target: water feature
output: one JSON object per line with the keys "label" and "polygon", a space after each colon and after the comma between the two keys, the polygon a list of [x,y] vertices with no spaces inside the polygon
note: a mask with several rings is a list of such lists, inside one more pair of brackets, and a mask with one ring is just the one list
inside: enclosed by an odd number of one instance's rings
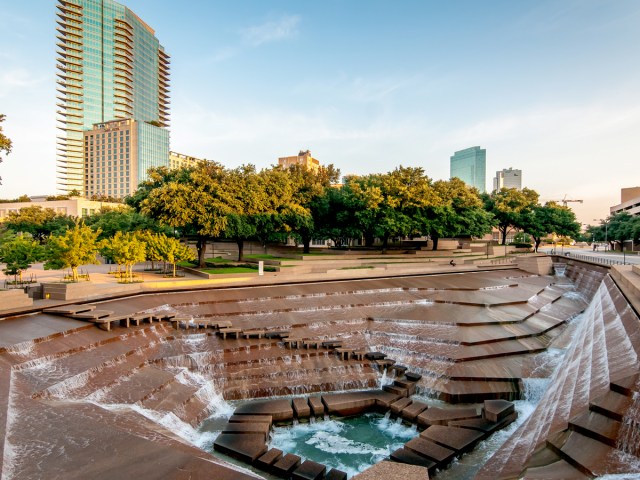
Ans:
{"label": "water feature", "polygon": [[346,472],[351,476],[386,458],[395,450],[401,447],[409,440],[419,434],[414,427],[410,427],[377,413],[368,413],[357,417],[343,418],[334,418],[313,423],[301,423],[295,426],[274,427],[269,448],[277,448]]}

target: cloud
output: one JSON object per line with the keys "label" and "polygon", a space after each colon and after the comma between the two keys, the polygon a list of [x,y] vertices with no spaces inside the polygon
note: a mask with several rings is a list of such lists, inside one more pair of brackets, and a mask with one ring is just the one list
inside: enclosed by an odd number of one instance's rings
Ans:
{"label": "cloud", "polygon": [[246,43],[254,47],[259,46],[263,44],[295,37],[298,35],[298,28],[301,18],[299,15],[286,15],[277,20],[269,21],[262,24],[245,28],[240,31],[241,35]]}

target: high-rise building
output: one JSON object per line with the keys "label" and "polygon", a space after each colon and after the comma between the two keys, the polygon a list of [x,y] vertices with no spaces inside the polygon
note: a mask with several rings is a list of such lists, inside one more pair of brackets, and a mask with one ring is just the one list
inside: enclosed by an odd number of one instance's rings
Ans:
{"label": "high-rise building", "polygon": [[522,189],[522,171],[518,169],[507,168],[496,172],[496,176],[493,180],[493,191],[499,190],[502,188],[514,188],[520,190]]}
{"label": "high-rise building", "polygon": [[459,151],[457,151],[450,158],[450,178],[456,177],[462,180],[467,184],[476,188],[481,192],[486,192],[486,150],[476,146]]}
{"label": "high-rise building", "polygon": [[[89,195],[92,173],[89,169],[89,152],[85,148],[85,131],[92,130],[94,125],[105,124],[114,120],[131,119],[137,122],[139,146],[136,169],[144,173],[146,164],[154,164],[156,160],[147,156],[161,154],[168,166],[169,78],[169,57],[155,36],[154,30],[126,7],[112,0],[58,0],[57,10],[58,86],[59,127],[63,132],[58,138],[57,177],[59,190],[66,192],[76,191]],[[115,144],[107,144],[105,138],[105,146],[112,146],[111,152],[107,147],[100,157],[93,157],[92,168],[100,168],[100,173],[108,173],[106,162],[120,161],[123,154]],[[117,178],[109,183],[121,183]],[[107,191],[98,191],[107,196]],[[93,172],[95,182],[97,172]],[[90,191],[95,191],[96,183]]]}
{"label": "high-rise building", "polygon": [[303,151],[301,150],[297,156],[281,157],[278,160],[280,166],[287,168],[293,165],[300,165],[304,166],[308,169],[314,171],[318,171],[320,166],[320,162],[316,159],[311,156],[310,150]]}

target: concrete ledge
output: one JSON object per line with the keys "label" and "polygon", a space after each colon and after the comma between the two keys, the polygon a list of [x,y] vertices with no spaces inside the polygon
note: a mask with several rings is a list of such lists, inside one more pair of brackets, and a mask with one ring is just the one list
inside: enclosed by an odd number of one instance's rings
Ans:
{"label": "concrete ledge", "polygon": [[293,420],[293,410],[290,401],[282,399],[283,400],[252,401],[240,406],[235,410],[234,415],[270,415],[274,422]]}
{"label": "concrete ledge", "polygon": [[23,290],[19,289],[11,290],[0,290],[0,310],[8,310],[25,307],[29,307],[33,305],[33,299],[28,296]]}
{"label": "concrete ledge", "polygon": [[352,480],[378,480],[382,479],[389,480],[428,480],[429,476],[428,469],[421,466],[383,461],[373,466],[361,473],[353,477]]}
{"label": "concrete ledge", "polygon": [[519,269],[537,275],[551,275],[553,271],[553,263],[551,257],[544,255],[546,256],[526,256],[518,258],[517,265]]}

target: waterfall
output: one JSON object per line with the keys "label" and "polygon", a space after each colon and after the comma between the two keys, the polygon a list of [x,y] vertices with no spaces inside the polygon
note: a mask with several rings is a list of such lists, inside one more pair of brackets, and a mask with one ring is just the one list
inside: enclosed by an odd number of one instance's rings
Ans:
{"label": "waterfall", "polygon": [[633,394],[633,402],[625,413],[620,430],[618,434],[617,444],[616,447],[624,452],[640,458],[640,391],[636,391],[640,388],[640,385],[636,384],[636,390]]}

